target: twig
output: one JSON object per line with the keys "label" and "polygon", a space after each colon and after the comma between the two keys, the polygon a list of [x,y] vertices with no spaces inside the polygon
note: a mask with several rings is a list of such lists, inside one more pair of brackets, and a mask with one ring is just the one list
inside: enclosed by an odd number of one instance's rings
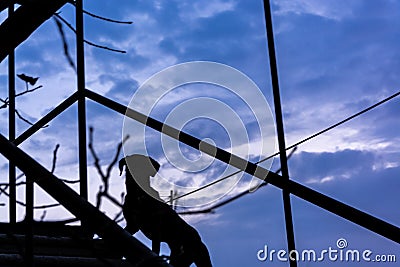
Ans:
{"label": "twig", "polygon": [[[92,13],[85,10],[83,10],[83,14],[84,13],[92,17],[103,20],[109,22],[121,24],[131,24],[134,22],[130,21],[124,21],[116,20],[100,16]],[[75,1],[70,1],[68,2],[74,6],[76,6],[75,3]]]}
{"label": "twig", "polygon": [[116,221],[120,219],[120,217],[124,216],[123,215],[123,211],[121,210],[120,212],[115,215],[113,221]]}
{"label": "twig", "polygon": [[[104,173],[100,163],[100,160],[94,148],[93,141],[93,135],[94,131],[93,127],[89,127],[89,142],[88,146],[94,160],[94,165],[98,173],[101,178],[103,184],[99,186],[99,190],[96,196],[96,208],[100,208],[104,196],[106,198],[118,207],[122,208],[123,196],[121,193],[121,202],[120,202],[108,193],[109,185],[109,180],[111,176],[112,167],[113,168],[117,162],[123,145],[125,141],[129,138],[129,136],[125,137],[123,141],[118,144],[117,147],[116,152],[112,160],[106,169],[106,172]],[[115,217],[118,218],[118,216]]]}
{"label": "twig", "polygon": [[30,125],[33,125],[33,123],[29,121],[29,120],[24,118],[19,112],[16,108],[15,111],[15,112],[18,117],[23,121]]}
{"label": "twig", "polygon": [[[22,92],[16,94],[15,97],[19,97],[25,95],[25,94],[33,92],[43,87],[42,85],[36,87],[31,89],[27,89]],[[4,103],[2,104],[4,105],[0,106],[0,109],[5,108],[9,105],[9,99],[8,97],[4,99],[0,98],[0,102]]]}
{"label": "twig", "polygon": [[56,221],[47,221],[47,223],[61,224],[65,225],[66,224],[80,221],[80,219],[76,218],[71,218],[69,219],[62,220]]}
{"label": "twig", "polygon": [[1,97],[0,100],[0,102],[4,103],[2,104],[4,105],[0,106],[0,109],[6,108],[8,104],[7,103],[5,99],[4,101]]}
{"label": "twig", "polygon": [[[109,47],[96,44],[85,39],[84,42],[88,44],[89,45],[102,49],[114,52],[121,53],[126,53],[126,51],[112,48]],[[56,16],[58,18],[69,28],[76,34],[76,30],[75,29],[71,24],[58,14],[54,14],[54,16]]]}
{"label": "twig", "polygon": [[[32,126],[33,125],[35,125],[27,119],[23,117],[17,109],[15,109],[15,112],[19,119],[20,119],[28,124]],[[46,125],[41,128],[45,128],[49,126],[47,125]]]}
{"label": "twig", "polygon": [[24,91],[20,93],[18,93],[14,96],[16,97],[23,96],[25,94],[33,92],[41,88],[44,88],[42,87],[44,86],[40,85],[36,87],[31,89],[27,89]]}
{"label": "twig", "polygon": [[[36,87],[31,89],[28,89],[28,84],[29,83],[25,82],[26,86],[26,88],[25,90],[21,92],[16,94],[15,97],[19,97],[24,95],[28,93],[31,93],[43,87],[42,85]],[[31,122],[23,116],[21,114],[16,108],[15,111],[15,112],[19,119],[20,119],[30,125],[33,125],[33,123]],[[0,102],[4,103],[3,104],[0,108],[1,109],[7,108],[7,107],[9,104],[9,99],[8,97],[4,99],[0,98]],[[46,125],[41,128],[45,128],[49,126],[48,125]]]}
{"label": "twig", "polygon": [[[75,184],[80,182],[80,180],[71,180],[59,178],[59,180],[63,181],[64,183],[71,184]],[[8,189],[9,185],[9,183],[0,183],[0,186],[4,186],[4,190]],[[26,182],[25,181],[23,182],[16,183],[16,187],[24,185],[26,185]]]}
{"label": "twig", "polygon": [[47,214],[47,210],[44,210],[40,218],[40,222],[43,222]]}
{"label": "twig", "polygon": [[[4,186],[3,190],[7,190],[10,185],[9,183],[0,183],[0,186]],[[18,180],[23,177],[24,177],[24,175],[26,174],[22,173],[16,177],[16,180]],[[19,182],[21,183],[16,183],[16,186],[19,186],[24,184],[25,186],[26,182]],[[2,192],[1,190],[0,193],[0,197],[2,193]]]}
{"label": "twig", "polygon": [[[266,182],[262,182],[262,183],[251,188],[232,197],[214,205],[208,208],[206,208],[202,210],[186,211],[178,212],[179,214],[184,215],[204,214],[205,213],[213,213],[215,209],[216,209],[232,202],[250,193],[254,193],[255,192],[260,188],[268,185],[268,183]],[[293,155],[297,149],[297,147],[294,147],[287,157],[287,159],[290,159]],[[277,173],[281,172],[281,166],[279,169],[274,172]]]}
{"label": "twig", "polygon": [[52,165],[51,172],[53,175],[56,167],[57,155],[58,150],[60,146],[61,145],[57,144],[53,152],[53,156]]}
{"label": "twig", "polygon": [[[53,152],[53,157],[52,164],[51,173],[54,173],[56,166],[57,158],[57,154],[60,146],[61,145],[57,144]],[[8,197],[10,196],[9,195],[6,190],[9,188],[9,183],[0,183],[0,195],[4,194]],[[38,206],[35,206],[34,209],[43,209],[55,207],[60,206],[60,204],[58,203],[53,203],[55,204],[50,204]],[[63,179],[59,179],[66,183],[75,183],[79,182],[79,180],[73,181]],[[22,181],[24,182],[19,182],[15,185],[16,187],[24,185],[26,185],[26,181]],[[24,176],[24,173],[23,173],[18,176],[17,175],[16,181]],[[27,206],[22,202],[17,200],[16,203],[20,204],[18,205]],[[46,216],[44,215],[42,214],[42,216]]]}
{"label": "twig", "polygon": [[123,205],[119,202],[118,201],[118,200],[114,198],[114,197],[107,193],[107,194],[104,195],[104,197],[105,197],[109,200],[114,204],[119,207],[122,208]]}
{"label": "twig", "polygon": [[53,16],[54,21],[55,21],[59,32],[63,43],[63,48],[65,57],[66,57],[68,62],[71,67],[75,72],[76,74],[77,70],[75,64],[69,52],[69,49],[67,40],[64,32],[62,23],[58,17],[57,16]]}
{"label": "twig", "polygon": [[[55,204],[49,204],[37,206],[34,206],[34,209],[44,209],[56,207],[61,206],[61,204],[57,203],[53,203]],[[9,196],[9,194],[5,191],[6,190],[0,187],[0,192],[7,196],[8,198]],[[16,200],[16,203],[20,205],[25,207],[27,205],[23,202],[18,200]]]}
{"label": "twig", "polygon": [[[0,186],[4,186],[4,188],[2,189],[7,190],[9,186],[9,183],[0,183]],[[16,185],[17,187],[22,185],[26,185],[26,182],[18,182],[20,183],[16,183]]]}
{"label": "twig", "polygon": [[[28,93],[34,92],[35,91],[43,87],[44,86],[38,86],[38,87],[31,89],[27,89],[24,91],[20,93],[16,94],[16,97],[22,96]],[[15,112],[19,119],[20,119],[30,125],[32,125],[34,124],[20,114],[20,112],[16,109],[15,108]],[[9,101],[8,97],[5,99],[1,99],[0,97],[0,102],[4,103],[3,104],[0,108],[1,109],[7,108],[8,104],[9,106]],[[49,126],[48,125],[46,125],[41,128],[45,128]]]}
{"label": "twig", "polygon": [[79,178],[78,180],[71,180],[59,178],[59,180],[60,180],[67,184],[75,184],[80,182]]}
{"label": "twig", "polygon": [[85,10],[83,10],[84,13],[92,17],[103,20],[109,22],[121,24],[131,24],[134,22],[130,21],[124,21],[112,19],[100,16],[92,13]]}

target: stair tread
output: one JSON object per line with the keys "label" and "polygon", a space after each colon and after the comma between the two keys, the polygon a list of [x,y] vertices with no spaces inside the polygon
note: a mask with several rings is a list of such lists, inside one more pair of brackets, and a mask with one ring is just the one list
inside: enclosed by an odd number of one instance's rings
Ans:
{"label": "stair tread", "polygon": [[[60,267],[69,266],[80,267],[95,267],[112,266],[131,267],[132,265],[128,262],[122,259],[104,259],[92,257],[93,258],[83,257],[76,257],[54,256],[40,256],[34,255],[34,261],[36,266],[55,266]],[[16,266],[20,265],[24,263],[23,257],[19,254],[0,254],[0,260],[1,266]]]}
{"label": "stair tread", "polygon": [[[97,239],[62,237],[52,237],[35,235],[33,238],[33,247],[35,255],[64,256],[75,256],[90,257],[101,256],[105,258],[121,258],[121,254],[117,251],[114,250],[109,246],[105,244],[104,240]],[[20,235],[0,234],[0,253],[20,253],[25,247],[25,235]]]}

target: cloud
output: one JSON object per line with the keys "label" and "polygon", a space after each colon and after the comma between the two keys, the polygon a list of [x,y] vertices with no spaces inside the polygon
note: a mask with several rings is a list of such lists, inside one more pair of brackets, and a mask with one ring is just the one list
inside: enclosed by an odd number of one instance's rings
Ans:
{"label": "cloud", "polygon": [[[273,1],[273,14],[287,145],[292,144],[392,94],[399,88],[398,73],[399,66],[398,33],[398,1],[352,1],[348,2],[303,0],[286,1]],[[268,100],[272,103],[262,1],[213,1],[201,4],[187,1],[138,1],[120,0],[116,6],[112,1],[88,2],[86,6],[90,11],[115,18],[134,21],[133,25],[114,25],[85,17],[86,28],[85,35],[89,40],[126,50],[127,54],[113,53],[86,46],[86,75],[87,87],[124,104],[139,85],[155,73],[174,64],[192,60],[208,60],[226,63],[242,71],[254,80]],[[289,162],[291,178],[312,188],[398,225],[399,221],[396,211],[399,166],[398,99],[393,101],[303,145]],[[217,210],[217,214],[187,219],[194,223],[210,249],[215,266],[260,266],[265,263],[257,262],[256,253],[266,244],[276,249],[286,248],[283,207],[281,191],[271,185]],[[30,40],[18,49],[17,71],[40,76],[44,87],[42,91],[20,100],[17,106],[33,118],[38,118],[76,89],[75,76],[62,55],[62,45],[52,22],[48,22],[35,33]],[[333,245],[338,238],[346,235],[352,247],[370,245],[376,250],[397,250],[390,242],[292,196],[296,240],[298,247],[323,248]],[[61,143],[57,174],[73,178],[77,177],[76,122],[76,104],[22,146],[43,164],[49,166],[55,142]],[[122,116],[87,100],[88,125],[95,126],[95,144],[103,165],[107,163],[121,139]],[[222,172],[224,165],[215,164],[205,172],[190,176],[163,162],[165,176],[191,186],[203,185]],[[164,107],[155,111],[154,116],[161,118],[178,103],[199,95],[177,91],[166,98]],[[160,147],[160,135],[149,129],[149,153],[159,160],[163,159]],[[259,141],[247,109],[243,107],[238,110],[253,138],[251,146],[257,147]],[[204,137],[210,135],[214,128],[192,123],[187,129]],[[1,97],[7,95],[6,64],[2,62],[0,69]],[[114,170],[112,181],[113,195],[118,196],[123,189],[123,182]],[[99,185],[96,171],[90,166],[91,200]],[[201,92],[220,100],[225,98],[236,108],[239,102],[200,88]],[[246,189],[249,177],[245,176],[245,180],[231,189],[231,195]],[[133,132],[130,141],[134,147],[141,142],[143,132]],[[2,134],[7,132],[6,121],[7,115],[4,110],[0,115]],[[208,192],[215,195],[230,188],[227,184],[222,184]],[[72,22],[74,16],[72,8],[64,8],[62,14]],[[200,155],[182,146],[187,156],[193,159]],[[72,53],[74,53],[74,35],[67,31]],[[225,136],[219,131],[214,142],[221,144]],[[111,215],[114,208],[107,204],[104,209]],[[56,219],[58,214],[54,213],[48,216]],[[19,132],[28,126],[19,125]],[[207,193],[202,193],[199,197],[207,197]],[[23,199],[23,189],[18,196]],[[93,162],[89,155],[89,166]]]}
{"label": "cloud", "polygon": [[196,20],[200,18],[208,18],[213,17],[221,13],[234,10],[236,6],[236,1],[212,1],[205,5],[198,3],[191,4],[187,3],[183,3],[181,9],[182,10],[180,15],[182,20],[187,21]]}
{"label": "cloud", "polygon": [[273,3],[279,8],[274,14],[281,15],[285,15],[288,13],[293,13],[299,15],[306,14],[318,16],[325,18],[339,21],[345,18],[353,16],[354,7],[358,5],[360,1],[356,0],[344,2],[332,0],[327,1],[307,0],[277,0]]}
{"label": "cloud", "polygon": [[[281,32],[277,38],[278,43],[277,47],[282,91],[283,106],[289,134],[289,138],[295,142],[295,136],[302,131],[307,131],[309,135],[341,120],[371,105],[396,92],[399,84],[393,79],[394,71],[399,63],[392,60],[398,57],[398,51],[393,48],[391,26],[387,19],[381,16],[373,17],[369,8],[366,16],[362,18],[355,18],[338,23],[317,18],[311,18],[287,16],[277,19],[278,28],[281,23],[291,23],[291,30]],[[341,141],[332,143],[332,139],[321,143],[321,146],[327,145],[334,149],[333,144],[342,143],[341,150],[346,143],[340,138],[347,133],[358,133],[354,136],[364,143],[367,147],[379,142],[387,143],[387,140],[382,140],[382,135],[375,135],[379,130],[391,132],[392,128],[383,126],[389,124],[390,116],[372,121],[374,116],[369,114],[379,112],[377,109],[344,126],[341,130],[330,135]],[[389,108],[390,103],[378,108],[379,110]],[[357,148],[349,144],[348,148]],[[295,127],[297,133],[291,132]],[[377,33],[371,37],[371,32]],[[358,144],[358,149],[363,144]]]}
{"label": "cloud", "polygon": [[120,79],[116,77],[109,75],[103,74],[105,75],[100,76],[101,83],[105,84],[109,84],[111,85],[111,89],[106,93],[106,97],[113,99],[114,99],[119,103],[126,105],[128,105],[131,97],[136,90],[139,86],[138,82],[136,80],[128,79],[130,78],[124,79]]}
{"label": "cloud", "polygon": [[372,168],[376,161],[374,153],[354,150],[341,150],[343,151],[316,153],[302,152],[297,155],[295,154],[289,162],[291,173],[295,179],[299,179],[308,183],[327,183],[335,180],[348,179],[358,174],[363,171],[372,171]]}
{"label": "cloud", "polygon": [[[292,179],[299,181],[316,190],[326,194],[355,207],[375,215],[380,216],[395,223],[399,223],[397,218],[390,213],[392,203],[396,202],[396,196],[389,192],[393,191],[392,187],[398,182],[396,173],[399,169],[399,163],[395,160],[398,155],[398,151],[396,154],[379,151],[368,151],[345,150],[332,153],[311,153],[303,152],[299,154],[295,154],[289,161],[289,166]],[[378,207],[388,207],[382,210]]]}

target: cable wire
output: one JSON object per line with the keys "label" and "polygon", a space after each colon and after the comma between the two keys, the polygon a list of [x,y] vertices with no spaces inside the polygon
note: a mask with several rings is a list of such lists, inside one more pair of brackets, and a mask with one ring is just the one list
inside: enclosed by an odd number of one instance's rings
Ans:
{"label": "cable wire", "polygon": [[[368,107],[348,117],[339,122],[328,127],[292,145],[286,148],[286,150],[292,149],[310,140],[315,138],[320,135],[329,131],[355,118],[381,105],[387,102],[400,95],[400,90],[394,94]],[[187,193],[181,195],[174,198],[172,201],[174,201],[200,191],[213,185],[223,181],[233,176],[242,172],[243,171],[239,170],[222,178],[221,178]],[[259,164],[280,154],[280,151],[273,154],[255,163],[255,164]]]}

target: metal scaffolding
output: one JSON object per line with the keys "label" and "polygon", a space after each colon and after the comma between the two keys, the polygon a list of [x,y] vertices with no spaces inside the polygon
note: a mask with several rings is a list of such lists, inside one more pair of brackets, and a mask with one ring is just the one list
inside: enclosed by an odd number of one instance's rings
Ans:
{"label": "metal scaffolding", "polygon": [[[254,176],[282,190],[288,247],[288,251],[295,250],[295,234],[292,215],[291,196],[297,197],[339,216],[395,242],[400,243],[400,231],[398,227],[300,184],[290,179],[287,161],[285,138],[276,58],[270,0],[264,0],[264,9],[270,66],[279,148],[279,153],[282,172],[282,176],[277,174],[210,144],[206,143],[195,137],[183,132],[98,94],[85,88],[85,65],[84,42],[83,0],[76,0],[75,4],[76,10],[76,38],[77,90],[60,104],[17,137],[15,126],[15,56],[13,50],[8,57],[9,95],[9,131],[8,140],[0,134],[0,152],[9,159],[9,224],[15,224],[17,216],[16,211],[16,175],[15,166],[24,171],[27,177],[26,196],[26,217],[27,221],[33,221],[33,181],[56,199],[85,223],[107,238],[114,244],[117,238],[121,238],[126,245],[131,245],[136,247],[149,258],[155,257],[135,241],[111,224],[108,220],[92,209],[86,201],[88,197],[87,150],[86,100],[91,100],[114,111],[139,122],[153,129],[207,154],[242,171]],[[77,117],[78,129],[80,194],[83,200],[79,200],[73,192],[61,182],[55,182],[52,175],[17,147],[51,121],[75,103],[78,103],[78,113]],[[9,17],[13,16],[15,5],[11,5],[8,10]],[[104,225],[96,225],[89,215],[101,221]],[[297,266],[296,261],[290,261],[290,267]],[[32,238],[32,232],[27,231],[27,237]],[[127,252],[131,258],[138,257],[138,254],[132,255]],[[110,227],[110,232],[100,227]],[[28,254],[34,253],[28,249]]]}

